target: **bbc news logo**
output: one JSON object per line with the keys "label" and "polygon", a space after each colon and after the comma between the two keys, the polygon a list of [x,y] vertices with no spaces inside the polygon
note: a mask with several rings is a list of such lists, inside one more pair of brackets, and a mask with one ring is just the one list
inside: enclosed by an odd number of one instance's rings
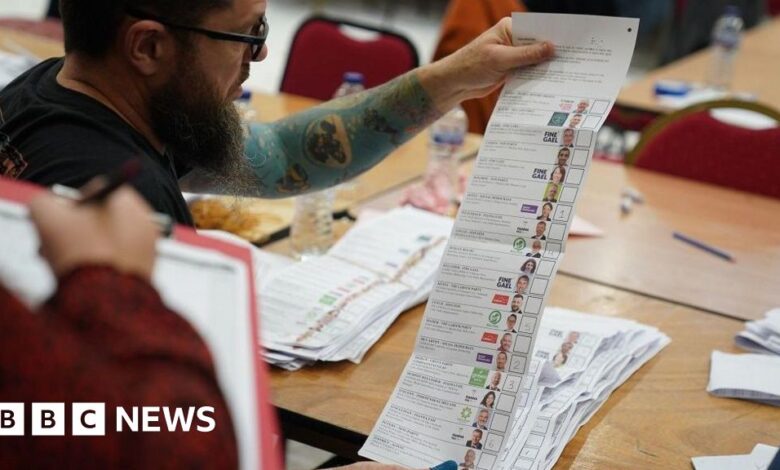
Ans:
{"label": "bbc news logo", "polygon": [[[180,431],[187,432],[195,431],[205,433],[213,431],[216,426],[213,406],[178,408],[150,406],[126,408],[117,406],[114,423],[116,432],[161,432],[165,430],[172,432]],[[105,436],[107,424],[105,403],[72,403],[70,417],[70,433],[74,436]],[[64,436],[66,427],[66,409],[64,403],[31,403],[31,436]],[[25,436],[25,403],[0,403],[0,436]]]}

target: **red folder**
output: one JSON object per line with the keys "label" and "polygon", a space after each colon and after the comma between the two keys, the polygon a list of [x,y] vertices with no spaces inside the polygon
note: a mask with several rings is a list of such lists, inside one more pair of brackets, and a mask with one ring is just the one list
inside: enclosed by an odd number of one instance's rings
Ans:
{"label": "red folder", "polygon": [[[248,248],[243,247],[211,238],[198,235],[193,229],[177,224],[172,237],[180,242],[202,248],[214,250],[243,263],[247,269],[251,327],[247,334],[251,335],[251,344],[258,344],[257,351],[253,358],[255,370],[256,385],[258,434],[261,442],[257,445],[258,460],[261,469],[283,469],[280,435],[276,414],[271,404],[267,386],[268,380],[268,366],[262,358],[262,348],[259,344],[260,318],[254,286],[254,277],[251,253]],[[41,193],[45,188],[25,182],[0,177],[0,198],[25,205],[36,195]]]}

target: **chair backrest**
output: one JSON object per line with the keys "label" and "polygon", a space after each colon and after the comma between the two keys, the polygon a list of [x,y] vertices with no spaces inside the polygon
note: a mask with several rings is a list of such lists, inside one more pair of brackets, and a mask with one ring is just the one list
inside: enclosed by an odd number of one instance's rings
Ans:
{"label": "chair backrest", "polygon": [[[646,129],[637,145],[627,157],[626,162],[643,168],[731,188],[780,198],[780,112],[758,103],[730,100],[720,100],[694,105],[657,119]],[[746,128],[722,122],[711,115],[710,111],[718,108],[743,109],[759,113],[775,120],[779,126],[759,130]]]}
{"label": "chair backrest", "polygon": [[[297,31],[290,49],[286,67],[280,87],[281,92],[291,93],[321,100],[330,99],[342,81],[344,73],[349,71],[360,72],[364,75],[366,88],[377,86],[418,66],[420,62],[415,47],[408,39],[399,34],[365,25],[319,16],[315,16],[306,20]],[[343,27],[373,32],[371,39],[361,40],[344,33]]]}

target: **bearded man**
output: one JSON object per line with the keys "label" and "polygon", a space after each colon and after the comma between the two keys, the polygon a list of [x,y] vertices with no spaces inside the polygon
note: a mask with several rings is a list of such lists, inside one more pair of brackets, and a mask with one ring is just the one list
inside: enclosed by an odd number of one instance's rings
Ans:
{"label": "bearded man", "polygon": [[507,17],[466,47],[442,60],[411,71],[382,86],[318,106],[270,124],[252,124],[245,134],[233,103],[249,73],[249,62],[262,60],[269,54],[265,41],[268,34],[267,0],[61,0],[66,57],[49,59],[23,74],[0,92],[0,174],[48,185],[58,183],[77,188],[96,175],[109,173],[129,159],[140,159],[143,171],[132,183],[155,210],[171,215],[177,222],[192,225],[192,219],[181,193],[182,189],[261,197],[284,197],[331,186],[364,172],[460,101],[486,95],[501,85],[513,69],[545,60],[554,53],[549,43],[512,47],[511,22]]}

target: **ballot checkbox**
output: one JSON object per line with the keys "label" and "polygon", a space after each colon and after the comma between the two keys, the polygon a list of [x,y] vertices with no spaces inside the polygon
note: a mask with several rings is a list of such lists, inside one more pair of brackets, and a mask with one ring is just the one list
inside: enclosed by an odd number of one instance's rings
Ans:
{"label": "ballot checkbox", "polygon": [[548,235],[549,240],[555,240],[562,241],[564,237],[565,233],[566,225],[562,224],[552,224],[549,230]]}
{"label": "ballot checkbox", "polygon": [[564,187],[561,193],[559,200],[560,202],[571,203],[575,201],[577,193],[577,188],[573,187]]}
{"label": "ballot checkbox", "polygon": [[582,181],[584,174],[584,170],[572,168],[568,172],[566,180],[567,184],[579,185]]}
{"label": "ballot checkbox", "polygon": [[590,115],[586,117],[581,126],[582,129],[595,129],[598,125],[600,122],[602,118],[602,116],[601,116]]}
{"label": "ballot checkbox", "polygon": [[477,468],[480,470],[491,470],[495,464],[496,456],[494,455],[483,452],[480,457],[479,462]]}
{"label": "ballot checkbox", "polygon": [[555,212],[553,216],[553,220],[564,222],[568,221],[569,217],[571,213],[571,206],[563,205],[559,204],[556,208]]}
{"label": "ballot checkbox", "polygon": [[593,140],[594,132],[589,130],[582,130],[578,132],[575,143],[576,147],[590,147]]}
{"label": "ballot checkbox", "polygon": [[529,317],[523,316],[520,323],[519,329],[518,331],[523,333],[532,334],[535,328],[537,320],[536,318]]}
{"label": "ballot checkbox", "polygon": [[585,166],[587,163],[589,152],[589,150],[583,149],[576,149],[573,153],[571,163],[571,165],[576,166]]}
{"label": "ballot checkbox", "polygon": [[515,340],[515,347],[514,352],[519,353],[527,354],[531,349],[531,337],[529,336],[517,335],[517,337]]}
{"label": "ballot checkbox", "polygon": [[606,111],[609,105],[609,101],[605,100],[596,100],[592,105],[589,114],[605,114]]}
{"label": "ballot checkbox", "polygon": [[502,411],[511,412],[514,406],[515,401],[515,397],[511,395],[503,394],[499,396],[498,401],[496,405],[496,409]]}
{"label": "ballot checkbox", "polygon": [[501,446],[503,442],[503,436],[496,434],[490,434],[487,438],[485,442],[484,448],[491,451],[498,452],[501,450]]}
{"label": "ballot checkbox", "polygon": [[505,433],[508,426],[509,421],[509,417],[510,416],[498,413],[495,413],[491,424],[491,429],[498,432]]}
{"label": "ballot checkbox", "polygon": [[544,295],[548,285],[549,281],[545,279],[536,278],[532,283],[530,293],[537,295]]}
{"label": "ballot checkbox", "polygon": [[561,251],[561,244],[548,242],[545,247],[546,248],[542,257],[546,258],[557,259]]}
{"label": "ballot checkbox", "polygon": [[516,338],[513,351],[517,353],[527,353],[530,351],[531,341],[531,337],[521,336],[523,335],[518,335]]}
{"label": "ballot checkbox", "polygon": [[521,382],[521,378],[517,376],[507,375],[502,386],[503,391],[508,392],[516,393],[519,389]]}
{"label": "ballot checkbox", "polygon": [[524,373],[527,360],[526,356],[513,356],[511,360],[509,369],[513,372],[518,373]]}
{"label": "ballot checkbox", "polygon": [[539,264],[539,266],[537,270],[537,274],[541,276],[545,276],[547,277],[551,276],[554,268],[554,262],[550,261],[542,260]]}
{"label": "ballot checkbox", "polygon": [[537,314],[540,312],[542,301],[542,299],[534,297],[529,297],[526,302],[525,313],[532,314]]}

